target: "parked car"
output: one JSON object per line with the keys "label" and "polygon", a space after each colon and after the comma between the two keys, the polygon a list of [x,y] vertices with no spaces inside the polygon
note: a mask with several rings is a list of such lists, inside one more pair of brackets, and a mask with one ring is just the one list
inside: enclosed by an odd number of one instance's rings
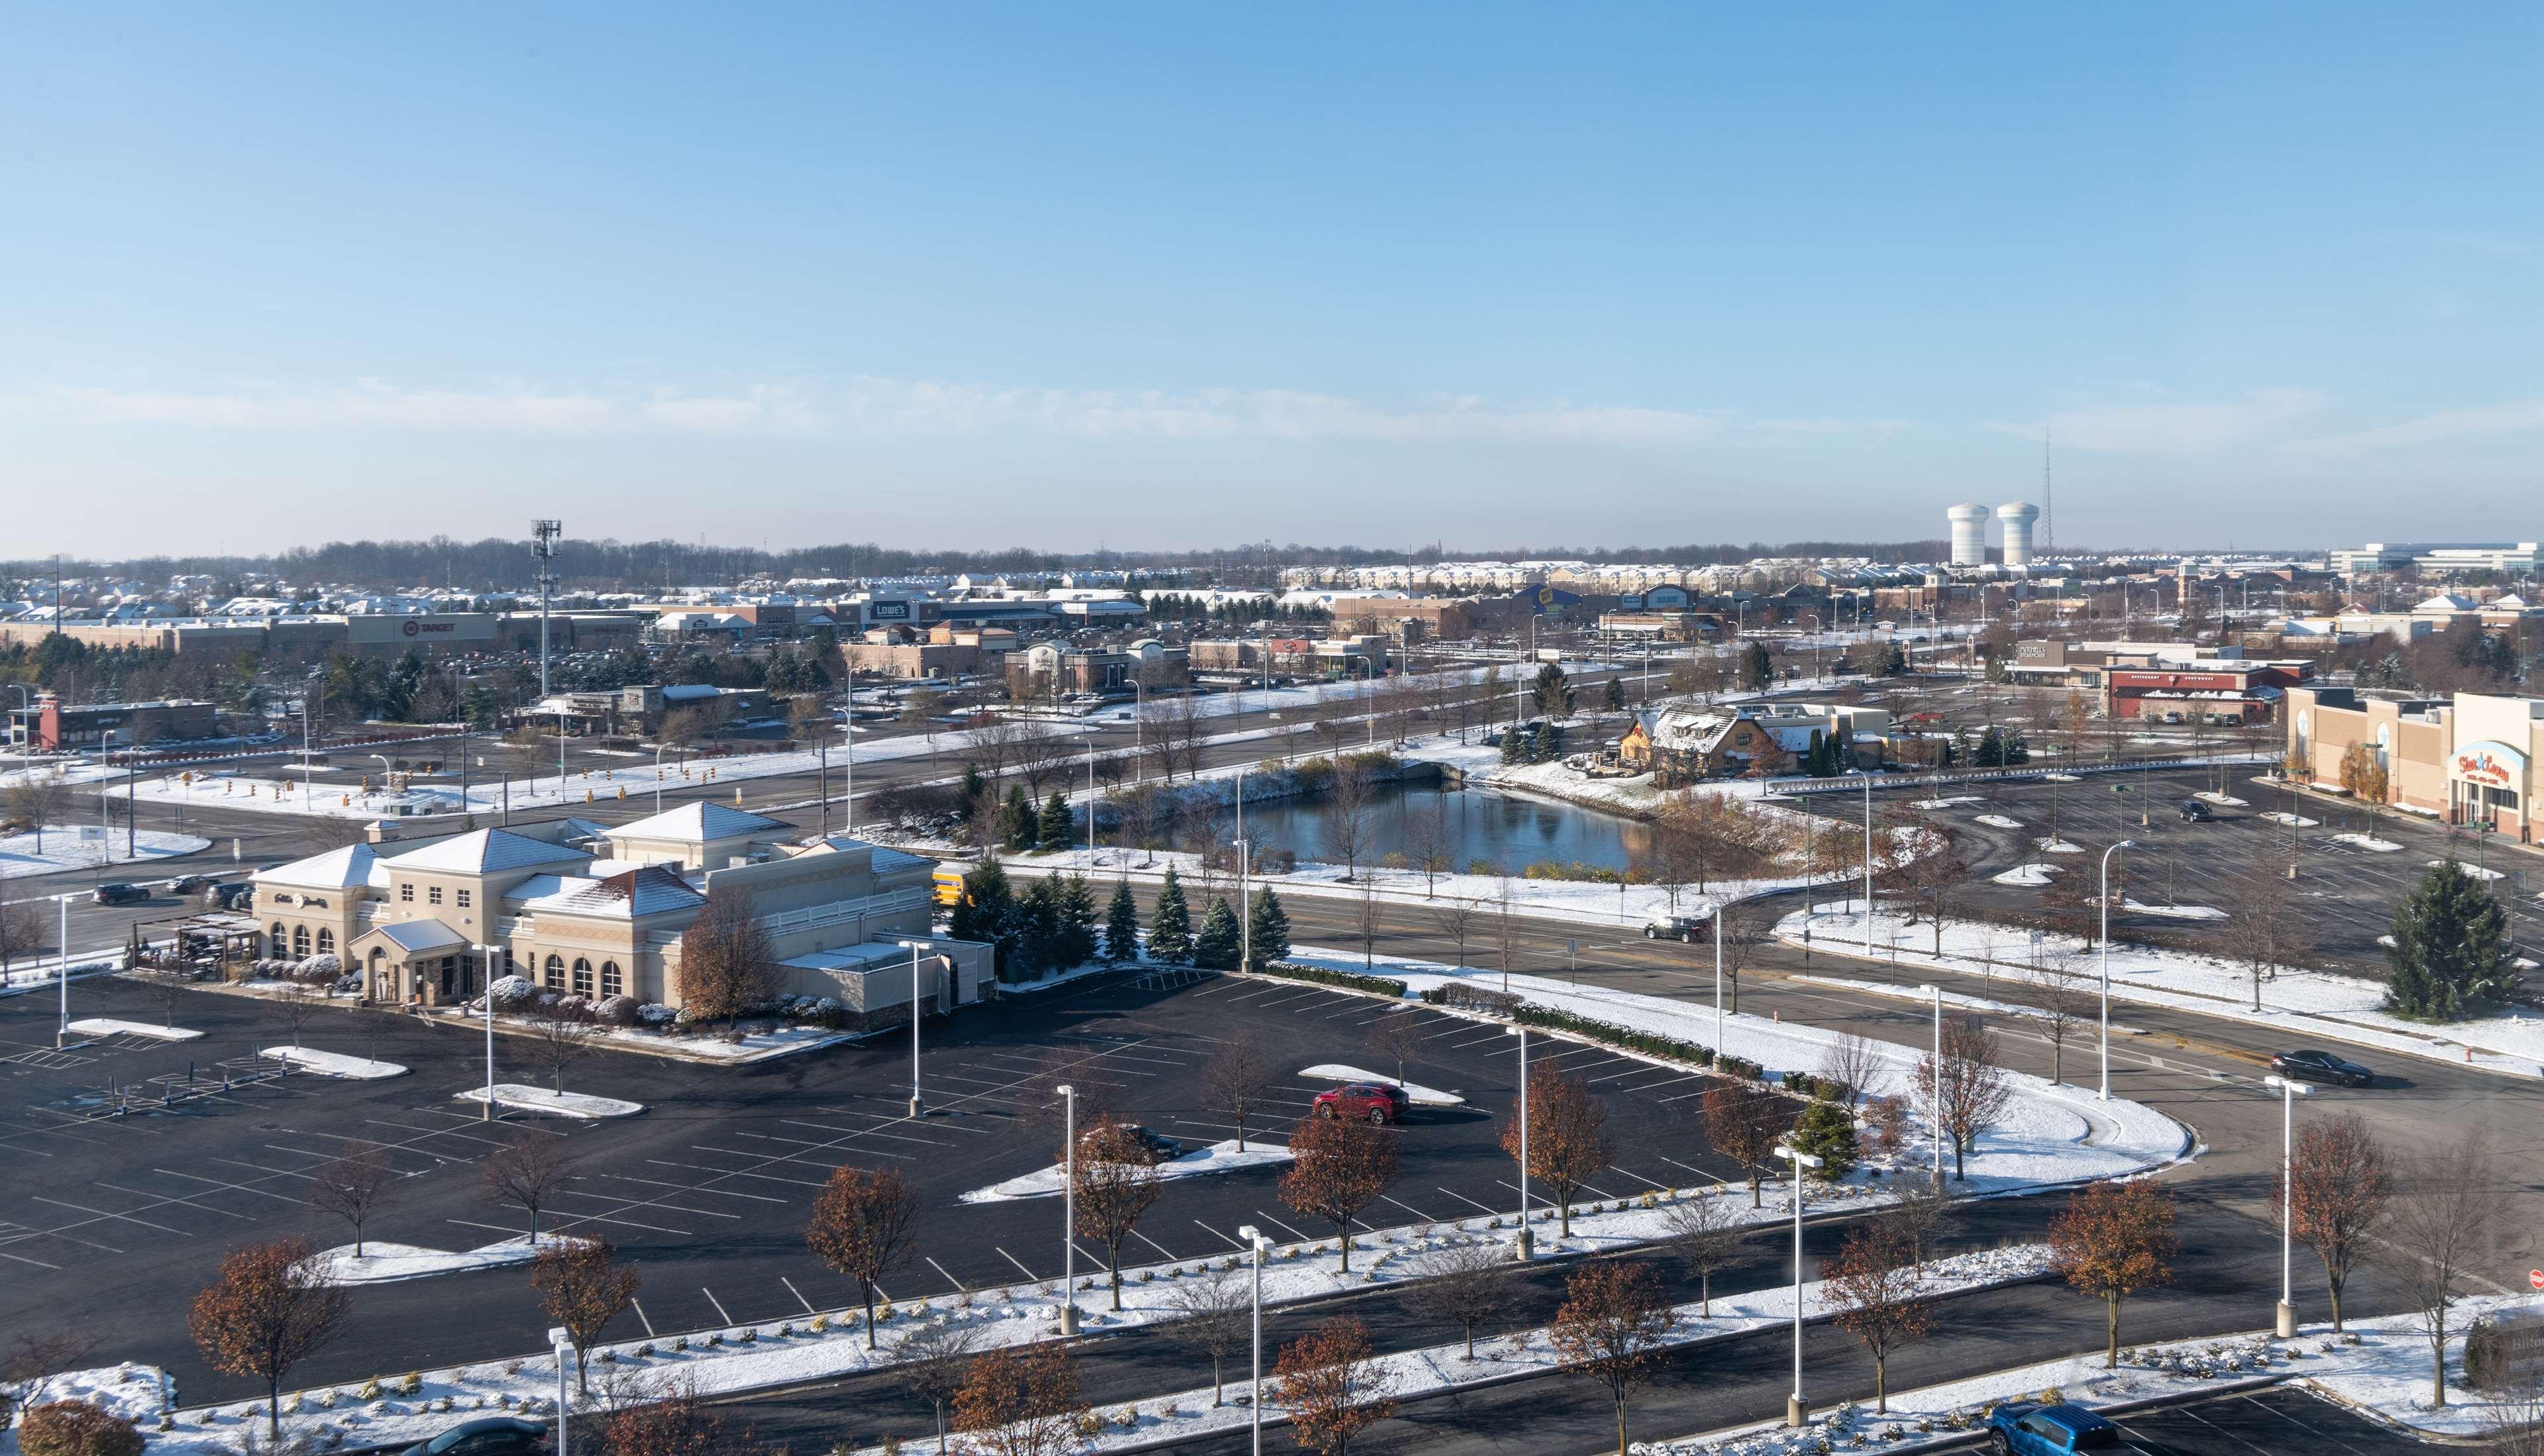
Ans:
{"label": "parked car", "polygon": [[2062,1456],[2071,1451],[2117,1448],[2122,1442],[2118,1426],[2083,1407],[2071,1404],[2013,1403],[1997,1407],[1988,1418],[1992,1448],[2002,1456]]}
{"label": "parked car", "polygon": [[204,890],[215,884],[214,878],[206,874],[189,874],[176,877],[170,881],[170,888],[173,893],[180,895],[191,894]]}
{"label": "parked car", "polygon": [[1646,938],[1669,938],[1691,943],[1709,929],[1709,918],[1704,916],[1682,915],[1660,912],[1650,917],[1643,930]]}
{"label": "parked car", "polygon": [[1393,1084],[1361,1083],[1343,1085],[1320,1093],[1314,1098],[1312,1109],[1314,1115],[1323,1118],[1343,1117],[1383,1124],[1400,1121],[1410,1109],[1409,1097],[1402,1087]]}
{"label": "parked car", "polygon": [[149,894],[139,886],[125,882],[109,882],[98,885],[93,892],[93,903],[105,906],[113,906],[147,903],[150,898]]}
{"label": "parked car", "polygon": [[499,1416],[468,1421],[404,1450],[403,1456],[525,1456],[553,1451],[551,1425],[518,1417]]}
{"label": "parked car", "polygon": [[[1157,1134],[1142,1125],[1132,1124],[1114,1124],[1115,1130],[1143,1155],[1147,1163],[1153,1166],[1167,1163],[1182,1155],[1184,1146],[1177,1140]],[[1086,1145],[1102,1135],[1103,1130],[1097,1127],[1079,1135],[1081,1151],[1086,1151]]]}
{"label": "parked car", "polygon": [[2215,816],[2209,805],[2200,800],[2194,798],[2182,801],[2179,807],[2180,816],[2186,823],[2204,823],[2213,821]]}
{"label": "parked car", "polygon": [[2375,1077],[2370,1069],[2324,1050],[2302,1049],[2274,1055],[2270,1064],[2273,1071],[2290,1079],[2329,1082],[2363,1088],[2372,1086]]}
{"label": "parked car", "polygon": [[219,910],[244,910],[252,903],[255,889],[253,881],[243,880],[214,884],[204,889],[203,898],[206,905]]}

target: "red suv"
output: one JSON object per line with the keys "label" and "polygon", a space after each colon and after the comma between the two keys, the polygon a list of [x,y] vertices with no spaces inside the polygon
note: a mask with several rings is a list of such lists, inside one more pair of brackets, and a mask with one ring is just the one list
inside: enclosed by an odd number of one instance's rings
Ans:
{"label": "red suv", "polygon": [[1409,1098],[1402,1087],[1396,1085],[1364,1083],[1345,1085],[1319,1093],[1314,1099],[1312,1109],[1314,1115],[1325,1118],[1341,1116],[1382,1124],[1392,1123],[1404,1117],[1409,1108]]}

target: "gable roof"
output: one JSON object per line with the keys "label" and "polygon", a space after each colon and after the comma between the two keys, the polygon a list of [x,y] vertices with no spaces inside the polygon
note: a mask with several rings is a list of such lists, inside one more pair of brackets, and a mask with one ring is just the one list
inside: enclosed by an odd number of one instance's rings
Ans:
{"label": "gable roof", "polygon": [[410,954],[468,944],[466,937],[438,919],[424,919],[379,926],[373,931]]}
{"label": "gable roof", "polygon": [[702,799],[605,831],[614,840],[631,838],[674,841],[696,844],[793,828],[782,821]]}
{"label": "gable roof", "polygon": [[584,861],[592,857],[584,851],[539,841],[497,828],[467,834],[388,858],[391,865],[397,869],[481,873]]}
{"label": "gable roof", "polygon": [[252,877],[256,882],[313,888],[348,888],[368,883],[377,857],[369,844],[358,844],[257,872]]}
{"label": "gable roof", "polygon": [[547,911],[621,919],[630,919],[696,908],[704,904],[707,898],[666,867],[650,865],[598,880],[566,880],[558,893],[528,903],[524,908],[534,912]]}

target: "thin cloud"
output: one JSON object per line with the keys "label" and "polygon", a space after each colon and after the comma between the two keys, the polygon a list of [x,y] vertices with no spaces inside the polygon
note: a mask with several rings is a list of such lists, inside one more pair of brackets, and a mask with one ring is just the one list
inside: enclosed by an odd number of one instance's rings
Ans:
{"label": "thin cloud", "polygon": [[2493,437],[2544,428],[2544,398],[2438,412],[2383,427],[2294,442],[2283,447],[2291,453],[2312,456],[2337,456],[2419,446],[2455,439]]}
{"label": "thin cloud", "polygon": [[2316,391],[2281,386],[2253,391],[2237,399],[2219,402],[2169,402],[2109,405],[2061,411],[2038,423],[1984,422],[1985,428],[2030,440],[2051,439],[2059,448],[2114,453],[2183,456],[2203,454],[2261,443],[2280,435],[2324,402]]}

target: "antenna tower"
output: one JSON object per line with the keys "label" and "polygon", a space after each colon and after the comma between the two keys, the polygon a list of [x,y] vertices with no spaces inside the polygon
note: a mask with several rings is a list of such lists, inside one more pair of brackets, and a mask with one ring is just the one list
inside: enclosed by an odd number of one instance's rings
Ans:
{"label": "antenna tower", "polygon": [[550,607],[558,580],[552,567],[562,532],[561,521],[542,519],[533,521],[532,552],[540,567],[536,582],[540,590],[541,610],[540,659],[540,690],[542,699],[549,694],[550,637]]}

